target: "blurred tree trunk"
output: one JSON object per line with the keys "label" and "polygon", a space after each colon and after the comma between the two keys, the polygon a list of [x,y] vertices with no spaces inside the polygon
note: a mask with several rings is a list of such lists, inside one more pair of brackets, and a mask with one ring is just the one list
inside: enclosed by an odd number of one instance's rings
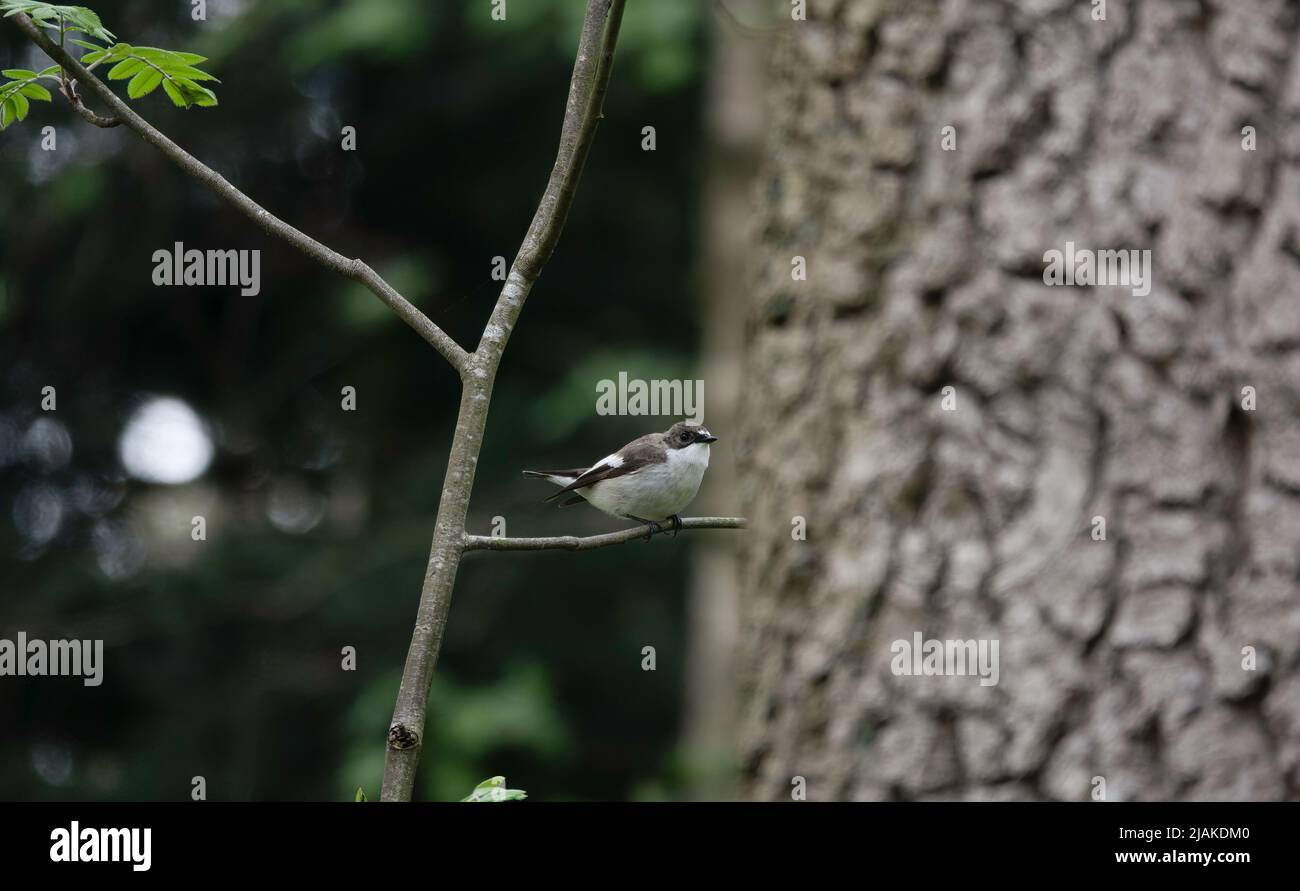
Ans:
{"label": "blurred tree trunk", "polygon": [[[954,0],[811,0],[807,22],[786,22],[769,64],[767,132],[755,253],[764,265],[749,296],[740,479],[750,530],[742,554],[740,673],[746,794],[757,799],[789,798],[793,776],[806,777],[808,798],[1089,798],[1101,776],[1109,799],[1294,798],[1300,789],[1300,92],[1296,3],[1283,0],[1109,0],[1105,22],[1091,19],[1093,4],[1060,0],[1008,3]],[[1143,298],[1124,288],[1045,287],[1043,254],[1071,240],[1081,247],[1153,250],[1155,287]],[[927,638],[1000,640],[1000,684],[984,688],[974,677],[894,677],[890,644],[920,631]],[[806,257],[807,281],[792,281],[792,257]],[[1243,150],[1243,126],[1256,128],[1258,150]],[[793,540],[794,516],[807,518],[807,541]],[[1106,540],[1092,540],[1093,516],[1106,518]],[[956,411],[942,411],[941,392],[955,387]],[[1255,388],[1258,409],[1243,410],[1243,387]],[[956,151],[942,150],[946,126],[955,127]],[[1256,648],[1257,669],[1243,669],[1245,647]]]}
{"label": "blurred tree trunk", "polygon": [[[734,445],[742,380],[743,327],[737,322],[744,317],[748,298],[746,272],[750,254],[748,224],[752,211],[752,188],[759,161],[763,106],[760,43],[729,19],[716,15],[711,18],[711,39],[704,119],[708,147],[701,213],[701,260],[697,275],[699,293],[706,297],[701,377],[706,383],[706,422],[726,441],[712,451],[710,470],[692,512],[707,515],[737,511]],[[692,542],[692,569],[689,596],[686,709],[682,740],[689,757],[689,798],[711,800],[735,797],[734,743],[736,724],[735,653],[738,624],[738,581],[734,536],[710,536]]]}

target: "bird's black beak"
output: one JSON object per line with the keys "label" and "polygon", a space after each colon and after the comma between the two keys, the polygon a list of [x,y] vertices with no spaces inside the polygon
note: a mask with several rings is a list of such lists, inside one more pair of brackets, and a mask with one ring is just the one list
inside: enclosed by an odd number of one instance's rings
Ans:
{"label": "bird's black beak", "polygon": [[712,443],[718,440],[718,437],[713,435],[710,433],[701,434],[698,438],[700,442],[707,443]]}

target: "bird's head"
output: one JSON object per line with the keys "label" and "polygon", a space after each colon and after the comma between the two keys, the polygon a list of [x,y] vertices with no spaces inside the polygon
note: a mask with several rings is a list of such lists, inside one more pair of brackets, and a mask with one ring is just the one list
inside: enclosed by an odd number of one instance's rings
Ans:
{"label": "bird's head", "polygon": [[718,437],[712,435],[708,429],[702,425],[683,422],[677,422],[664,435],[666,446],[671,449],[678,449],[685,448],[698,443],[705,445],[717,441]]}

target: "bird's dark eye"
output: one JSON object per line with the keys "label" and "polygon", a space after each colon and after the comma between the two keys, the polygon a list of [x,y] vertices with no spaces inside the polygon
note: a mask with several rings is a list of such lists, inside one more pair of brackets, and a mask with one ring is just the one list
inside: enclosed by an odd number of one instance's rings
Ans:
{"label": "bird's dark eye", "polygon": [[690,436],[689,432],[683,431],[680,435],[680,440],[683,442],[690,442]]}

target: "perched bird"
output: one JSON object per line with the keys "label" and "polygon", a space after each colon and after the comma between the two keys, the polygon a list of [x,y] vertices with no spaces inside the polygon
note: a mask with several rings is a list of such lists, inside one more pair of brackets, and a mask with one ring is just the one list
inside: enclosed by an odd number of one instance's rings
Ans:
{"label": "perched bird", "polygon": [[524,471],[524,475],[546,479],[563,488],[545,500],[550,503],[562,499],[561,508],[584,500],[600,510],[616,517],[631,519],[647,525],[647,538],[661,530],[660,522],[671,521],[674,532],[681,528],[680,513],[696,495],[709,461],[710,445],[718,439],[703,426],[678,421],[664,433],[651,433],[636,439],[589,467],[558,471]]}

